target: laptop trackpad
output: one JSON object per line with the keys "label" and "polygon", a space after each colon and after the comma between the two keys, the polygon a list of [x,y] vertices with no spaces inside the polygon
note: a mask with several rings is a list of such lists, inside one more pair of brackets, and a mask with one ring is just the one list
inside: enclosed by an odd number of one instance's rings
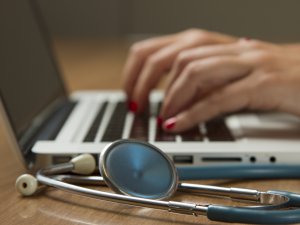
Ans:
{"label": "laptop trackpad", "polygon": [[240,131],[239,136],[243,138],[259,140],[259,139],[268,140],[272,139],[273,140],[300,140],[300,118],[289,114],[277,113],[262,113],[258,114],[246,114],[236,115],[228,118],[229,124],[233,121],[238,121],[240,127]]}

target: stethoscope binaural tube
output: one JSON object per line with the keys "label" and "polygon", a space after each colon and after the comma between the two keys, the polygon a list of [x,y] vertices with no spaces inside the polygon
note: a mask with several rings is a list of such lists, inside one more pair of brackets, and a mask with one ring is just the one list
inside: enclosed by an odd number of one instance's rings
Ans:
{"label": "stethoscope binaural tube", "polygon": [[[83,176],[63,175],[62,173],[73,171],[83,174],[87,174],[96,168],[88,165],[95,164],[95,162],[88,161],[94,158],[88,155],[80,156],[83,160],[74,159],[69,163],[58,165],[40,170],[35,177],[39,183],[47,185],[88,197],[138,206],[147,207],[166,210],[170,212],[185,214],[206,216],[211,220],[227,222],[235,222],[265,224],[287,224],[300,222],[300,214],[299,209],[288,209],[288,207],[299,207],[300,203],[300,197],[296,194],[277,191],[261,192],[254,190],[235,188],[226,188],[202,185],[178,183],[178,178],[176,170],[171,161],[158,149],[149,144],[135,141],[122,140],[113,143],[106,148],[100,161],[104,166],[101,171],[106,174],[104,180],[116,189],[121,188],[120,192],[128,195],[117,194],[99,191],[75,185],[70,183],[94,183],[103,179],[99,176]],[[247,207],[237,207],[206,205],[198,205],[194,203],[188,203],[158,200],[150,198],[164,199],[163,193],[169,196],[170,189],[172,193],[178,188],[196,191],[203,194],[231,197],[234,199],[240,199],[267,204],[274,204],[269,206]],[[139,173],[140,170],[154,177],[162,168],[166,170],[166,166],[168,170],[165,175],[172,174],[173,176],[165,182],[163,186],[157,185],[154,190],[160,190],[160,193],[153,195],[152,190],[147,189],[144,193],[142,189],[135,189],[134,185],[127,187],[126,182],[134,182],[139,179],[147,185],[149,181],[157,181],[157,177],[149,179],[144,177],[144,173]],[[119,179],[118,175],[125,176],[129,171],[124,174],[125,169],[130,170],[137,173],[128,178],[126,176],[119,184],[115,179]],[[26,180],[18,179],[17,184],[20,191],[29,186]],[[136,155],[141,152],[139,160],[132,160],[130,154]],[[124,151],[123,147],[131,149],[134,147],[134,151]],[[163,167],[158,167],[155,162],[163,163]],[[114,168],[115,166],[124,163],[122,166]],[[119,175],[118,168],[122,170]],[[145,155],[143,151],[149,151]],[[158,182],[161,174],[158,174]],[[111,168],[114,172],[110,173]],[[139,197],[146,196],[146,198]],[[84,168],[82,171],[81,166]]]}

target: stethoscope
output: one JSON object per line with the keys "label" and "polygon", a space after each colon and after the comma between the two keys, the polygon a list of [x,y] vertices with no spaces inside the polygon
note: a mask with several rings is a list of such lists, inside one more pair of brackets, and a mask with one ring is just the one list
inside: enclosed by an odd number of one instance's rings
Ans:
{"label": "stethoscope", "polygon": [[[247,178],[260,176],[267,178],[263,174],[264,168],[257,167],[256,169],[244,167],[231,167],[213,167],[202,170],[198,167],[192,168],[176,168],[168,156],[159,149],[151,144],[134,140],[118,140],[106,146],[99,156],[99,168],[102,176],[87,176],[95,171],[96,165],[94,157],[88,154],[79,155],[67,163],[51,166],[38,171],[35,178],[27,173],[19,177],[16,182],[17,189],[23,196],[30,196],[37,192],[39,183],[85,196],[110,201],[137,206],[153,208],[181,214],[186,214],[198,216],[206,216],[211,220],[215,221],[258,224],[283,224],[300,223],[300,195],[295,193],[280,191],[273,191],[261,192],[256,190],[237,188],[228,188],[215,186],[184,183],[179,183],[178,179],[233,178]],[[172,196],[178,189],[197,192],[204,195],[226,197],[235,200],[249,201],[257,206],[239,207],[212,205],[202,205],[198,204],[163,200]],[[275,171],[279,172],[279,177],[300,177],[299,166],[280,166],[271,173],[271,169],[267,167],[265,175],[277,176]],[[74,184],[106,184],[118,194],[109,193],[79,186]],[[202,176],[203,172],[215,173],[212,177]],[[71,175],[70,172],[76,173],[82,175]],[[287,175],[292,172],[291,176]]]}

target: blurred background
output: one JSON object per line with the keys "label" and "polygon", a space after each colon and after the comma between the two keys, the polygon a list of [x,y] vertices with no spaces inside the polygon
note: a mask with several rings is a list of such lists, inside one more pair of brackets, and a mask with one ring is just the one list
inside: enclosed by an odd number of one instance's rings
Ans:
{"label": "blurred background", "polygon": [[113,38],[126,37],[142,37],[146,35],[154,35],[175,32],[189,28],[194,27],[223,32],[236,35],[262,39],[279,42],[294,42],[300,40],[300,30],[299,26],[300,18],[300,1],[294,0],[226,0],[223,1],[217,0],[107,0],[37,0],[50,30],[55,36],[64,37],[92,38],[105,37]]}

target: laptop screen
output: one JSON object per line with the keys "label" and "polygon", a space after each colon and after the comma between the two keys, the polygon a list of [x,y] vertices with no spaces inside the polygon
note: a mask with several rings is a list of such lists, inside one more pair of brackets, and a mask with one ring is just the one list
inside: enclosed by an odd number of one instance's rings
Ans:
{"label": "laptop screen", "polygon": [[0,25],[1,29],[0,42],[0,88],[1,96],[17,137],[19,139],[26,129],[30,124],[35,116],[45,109],[45,107],[58,98],[65,95],[64,87],[53,62],[45,40],[44,32],[41,31],[41,18],[37,18],[37,11],[32,1],[6,0],[0,2]]}

